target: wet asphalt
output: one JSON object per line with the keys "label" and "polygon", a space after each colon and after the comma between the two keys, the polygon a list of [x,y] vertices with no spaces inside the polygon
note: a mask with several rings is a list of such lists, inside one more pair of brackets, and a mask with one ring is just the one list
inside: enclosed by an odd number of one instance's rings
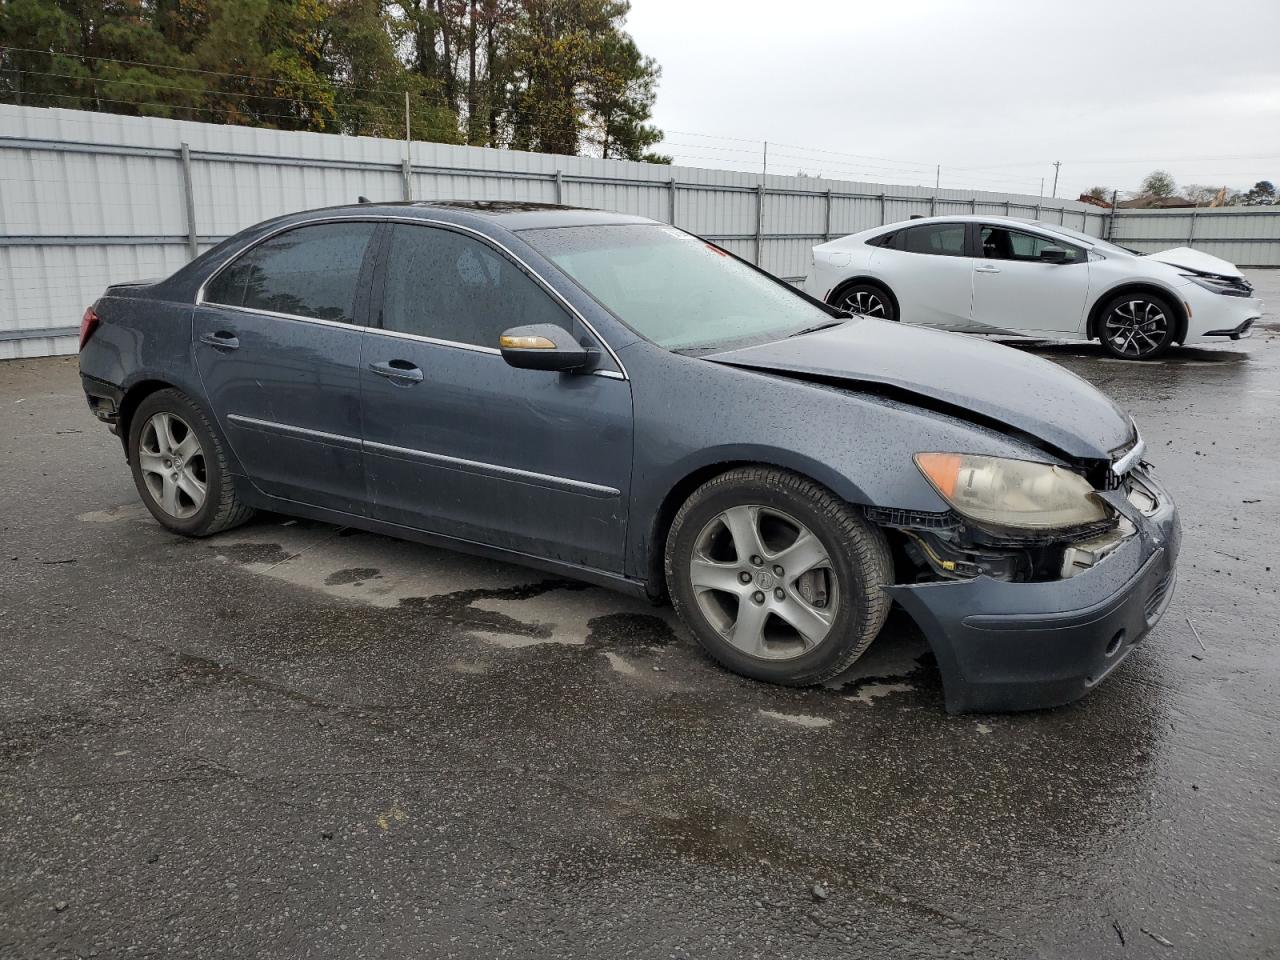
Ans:
{"label": "wet asphalt", "polygon": [[[1180,503],[1185,533],[1177,593],[1163,621],[1110,680],[1081,703],[1042,713],[948,717],[936,673],[915,626],[896,613],[866,658],[830,688],[796,691],[757,684],[718,670],[701,655],[669,611],[540,573],[277,515],[203,542],[168,535],[140,508],[117,442],[86,411],[72,358],[0,363],[0,957],[934,957],[1274,957],[1280,944],[1280,323],[1241,343],[1179,351],[1163,363],[1106,361],[1096,346],[1023,346],[1072,369],[1112,395],[1139,420],[1159,475]],[[1280,276],[1256,273],[1263,295],[1280,304]]]}

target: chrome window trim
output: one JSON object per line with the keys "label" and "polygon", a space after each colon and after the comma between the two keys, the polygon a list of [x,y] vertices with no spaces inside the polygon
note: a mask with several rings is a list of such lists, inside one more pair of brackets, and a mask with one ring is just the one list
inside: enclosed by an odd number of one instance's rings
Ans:
{"label": "chrome window trim", "polygon": [[210,305],[217,306],[223,309],[235,310],[261,316],[341,328],[358,333],[362,332],[368,328],[354,322],[337,321],[265,310],[257,308],[241,307],[210,302]]}
{"label": "chrome window trim", "polygon": [[363,329],[368,333],[430,344],[501,356],[501,351],[499,349],[472,344],[429,337],[405,332],[389,330],[381,327],[367,327]]}
{"label": "chrome window trim", "polygon": [[[617,366],[617,371],[593,371],[593,375],[605,376],[613,379],[630,380],[629,375],[618,354],[582,313],[522,258],[501,242],[471,227],[438,219],[361,214],[346,214],[292,222],[267,233],[248,246],[225,258],[201,284],[196,294],[195,307],[205,305],[205,288],[234,261],[269,240],[292,229],[335,222],[362,221],[373,223],[400,223],[440,227],[466,233],[499,250],[515,263],[584,326]],[[440,340],[373,327],[261,310],[226,304],[211,304],[229,309],[240,309],[268,316],[369,330],[478,351],[500,353],[497,349],[457,342]]]}
{"label": "chrome window trim", "polygon": [[616,488],[558,476],[539,473],[510,467],[369,441],[363,443],[365,451],[395,455],[404,458],[438,464],[447,468],[494,478],[529,483],[534,485],[562,489],[575,493],[583,493],[596,498],[612,498],[621,496],[621,491]]}

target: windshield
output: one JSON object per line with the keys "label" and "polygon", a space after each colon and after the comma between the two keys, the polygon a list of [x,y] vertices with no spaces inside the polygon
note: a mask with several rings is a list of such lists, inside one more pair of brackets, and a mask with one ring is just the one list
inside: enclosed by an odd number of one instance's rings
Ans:
{"label": "windshield", "polygon": [[746,342],[778,339],[809,328],[841,322],[784,285],[756,271],[708,243],[678,229],[658,224],[632,224],[526,230],[520,234],[637,334],[666,349],[688,351],[708,350]]}
{"label": "windshield", "polygon": [[1036,221],[1037,226],[1048,231],[1060,234],[1070,238],[1087,242],[1095,249],[1103,252],[1110,251],[1141,255],[1138,251],[1117,245],[1075,229],[1056,224],[1052,224]]}

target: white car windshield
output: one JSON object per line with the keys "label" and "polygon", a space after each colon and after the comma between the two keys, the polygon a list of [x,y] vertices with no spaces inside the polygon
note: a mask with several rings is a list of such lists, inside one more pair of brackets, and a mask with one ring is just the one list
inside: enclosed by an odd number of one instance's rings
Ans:
{"label": "white car windshield", "polygon": [[683,231],[659,223],[552,228],[521,231],[520,236],[547,257],[638,335],[666,349],[686,351],[710,350],[755,341],[779,339],[808,329],[841,322],[790,288],[744,264],[717,247]]}

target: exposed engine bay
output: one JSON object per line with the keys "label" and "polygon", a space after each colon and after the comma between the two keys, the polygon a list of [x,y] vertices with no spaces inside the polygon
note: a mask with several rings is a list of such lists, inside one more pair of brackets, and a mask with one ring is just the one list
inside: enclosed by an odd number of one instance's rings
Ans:
{"label": "exposed engine bay", "polygon": [[[1068,579],[1094,567],[1137,532],[1133,522],[1110,509],[1108,519],[1070,530],[1039,533],[985,528],[952,511],[934,513],[866,507],[867,518],[889,532],[894,540],[900,583],[924,583],[951,580],[965,580],[983,576],[1006,582],[1041,582]],[[1129,502],[1146,517],[1155,514],[1160,500],[1143,479],[1142,469],[1150,469],[1146,463],[1114,481]]]}

